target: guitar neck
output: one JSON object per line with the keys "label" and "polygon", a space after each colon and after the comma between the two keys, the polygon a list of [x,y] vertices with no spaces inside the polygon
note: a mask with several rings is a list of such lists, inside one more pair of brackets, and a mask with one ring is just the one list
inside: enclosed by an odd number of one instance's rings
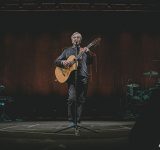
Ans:
{"label": "guitar neck", "polygon": [[[88,49],[93,46],[99,43],[101,39],[102,38],[97,38],[85,47],[89,48]],[[78,60],[85,52],[86,51],[81,51],[83,52],[80,52],[76,58]]]}
{"label": "guitar neck", "polygon": [[[78,60],[85,52],[86,51],[83,51],[77,55],[76,59]],[[86,46],[88,49],[93,45],[91,44],[90,44]]]}

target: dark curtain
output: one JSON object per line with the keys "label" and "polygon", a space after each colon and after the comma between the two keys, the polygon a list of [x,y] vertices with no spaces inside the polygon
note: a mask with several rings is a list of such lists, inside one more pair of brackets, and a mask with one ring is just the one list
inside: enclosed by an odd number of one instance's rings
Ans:
{"label": "dark curtain", "polygon": [[160,14],[156,13],[125,12],[127,13],[113,12],[115,13],[103,12],[46,12],[48,13],[40,12],[29,13],[25,12],[14,12],[2,13],[0,15],[1,20],[0,29],[0,83],[5,84],[9,93],[40,94],[55,94],[66,95],[66,85],[55,82],[54,70],[55,68],[54,61],[59,55],[65,47],[71,46],[71,42],[70,37],[72,33],[76,31],[81,32],[83,37],[82,46],[85,46],[91,42],[94,38],[99,37],[103,38],[100,45],[91,49],[96,53],[97,63],[97,72],[96,72],[96,60],[91,67],[92,80],[90,80],[89,95],[96,93],[100,95],[109,95],[113,93],[121,93],[125,92],[128,81],[132,80],[133,83],[137,83],[143,88],[152,86],[155,81],[155,78],[150,78],[143,75],[143,73],[152,70],[159,72],[160,60],[160,33],[158,19]]}

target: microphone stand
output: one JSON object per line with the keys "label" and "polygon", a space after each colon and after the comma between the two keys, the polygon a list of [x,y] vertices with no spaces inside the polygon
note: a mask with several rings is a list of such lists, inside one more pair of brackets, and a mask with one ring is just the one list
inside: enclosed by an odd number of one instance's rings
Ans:
{"label": "microphone stand", "polygon": [[[79,135],[79,126],[77,124],[77,90],[78,90],[77,86],[78,72],[77,74],[78,64],[77,66],[78,61],[79,60],[75,59],[76,70],[75,71],[75,86],[74,84],[75,88],[75,116],[73,117],[75,117],[74,121],[75,119],[74,125],[75,131],[75,135]],[[76,41],[75,47],[76,45],[76,53],[75,57],[77,58],[79,49],[77,42]]]}
{"label": "microphone stand", "polygon": [[74,85],[75,87],[75,116],[73,117],[75,117],[74,121],[74,125],[71,126],[63,129],[60,129],[60,130],[53,132],[56,133],[72,128],[76,129],[75,130],[75,135],[78,136],[80,135],[80,130],[79,129],[81,128],[91,131],[95,133],[99,133],[98,132],[88,128],[84,127],[81,126],[77,124],[77,83],[78,75],[77,71],[78,65],[77,66],[78,62],[78,59],[77,58],[79,49],[79,45],[77,43],[77,41],[75,45],[76,47],[76,53],[75,58],[76,56],[75,62],[76,66],[74,79],[75,81]]}

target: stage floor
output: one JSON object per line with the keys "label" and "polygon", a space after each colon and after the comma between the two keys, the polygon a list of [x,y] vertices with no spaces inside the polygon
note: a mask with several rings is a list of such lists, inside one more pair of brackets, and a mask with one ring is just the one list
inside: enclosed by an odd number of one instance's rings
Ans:
{"label": "stage floor", "polygon": [[[75,128],[70,128],[66,130],[56,133],[55,132],[65,128],[69,125],[67,121],[35,121],[31,122],[0,122],[0,150],[8,150],[12,149],[21,150],[58,150],[65,149],[69,150],[74,149],[72,150],[88,149],[86,150],[93,149],[100,150],[104,149],[111,150],[118,150],[122,148],[125,150],[129,150],[128,136],[135,122],[133,121],[84,121],[79,125],[83,128],[80,128],[80,135],[78,136],[75,135]],[[90,129],[97,132],[97,133],[84,129],[83,127]]]}

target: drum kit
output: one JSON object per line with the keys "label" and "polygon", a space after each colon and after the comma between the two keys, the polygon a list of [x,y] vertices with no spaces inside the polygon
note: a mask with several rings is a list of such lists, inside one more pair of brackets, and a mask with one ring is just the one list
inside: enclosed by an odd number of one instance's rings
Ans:
{"label": "drum kit", "polygon": [[145,89],[141,88],[139,84],[135,83],[128,84],[126,85],[127,87],[127,91],[126,93],[128,94],[126,94],[129,99],[138,103],[142,103],[141,104],[148,101],[150,98],[152,94],[155,89],[160,88],[160,82],[159,73],[155,71],[147,71],[149,72],[145,72],[142,74],[146,77],[149,77],[149,79],[154,78],[156,78],[156,82],[153,87],[152,87]]}

